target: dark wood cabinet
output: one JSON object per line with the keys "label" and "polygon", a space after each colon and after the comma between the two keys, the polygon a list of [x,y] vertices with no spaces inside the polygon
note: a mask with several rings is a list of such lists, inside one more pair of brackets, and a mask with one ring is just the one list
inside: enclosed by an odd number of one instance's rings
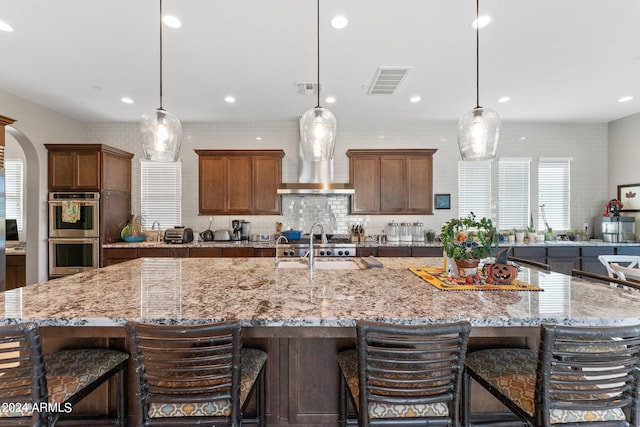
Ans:
{"label": "dark wood cabinet", "polygon": [[416,257],[443,257],[443,249],[440,247],[412,247],[411,256]]}
{"label": "dark wood cabinet", "polygon": [[433,214],[433,156],[435,149],[413,150],[348,150],[347,155],[350,160],[350,182],[354,185],[355,192],[351,200],[351,212],[359,214]]}
{"label": "dark wood cabinet", "polygon": [[377,256],[382,257],[412,257],[412,248],[409,246],[397,247],[379,246],[377,252],[378,252]]}
{"label": "dark wood cabinet", "polygon": [[26,284],[26,255],[22,254],[17,255],[6,255],[6,290],[9,290],[25,286]]}
{"label": "dark wood cabinet", "polygon": [[96,191],[109,190],[131,192],[131,161],[133,154],[102,144],[44,144],[48,151],[48,182],[50,191]]}
{"label": "dark wood cabinet", "polygon": [[174,247],[152,248],[138,248],[138,252],[137,254],[138,258],[151,257],[161,257],[184,258],[189,257],[189,248],[185,247],[173,246]]}
{"label": "dark wood cabinet", "polygon": [[281,180],[281,161],[285,152],[281,150],[195,150],[199,157],[199,213],[203,215],[226,214],[280,214],[280,199],[277,193],[277,188]]}
{"label": "dark wood cabinet", "polygon": [[137,248],[103,248],[102,255],[102,266],[105,267],[116,264],[128,261],[137,258]]}
{"label": "dark wood cabinet", "polygon": [[254,257],[254,247],[223,247],[222,250],[222,257]]}
{"label": "dark wood cabinet", "polygon": [[189,257],[222,257],[222,248],[218,247],[200,247],[198,248],[189,248]]}
{"label": "dark wood cabinet", "polygon": [[378,248],[376,247],[357,247],[356,250],[356,256],[359,257],[377,256],[378,254]]}
{"label": "dark wood cabinet", "polygon": [[275,248],[254,248],[254,257],[275,257]]}

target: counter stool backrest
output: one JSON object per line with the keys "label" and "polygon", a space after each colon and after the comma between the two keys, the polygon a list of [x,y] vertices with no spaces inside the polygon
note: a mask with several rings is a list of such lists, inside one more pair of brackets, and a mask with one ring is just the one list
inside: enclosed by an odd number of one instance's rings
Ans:
{"label": "counter stool backrest", "polygon": [[535,398],[537,425],[551,425],[551,412],[561,410],[567,413],[585,411],[618,411],[637,412],[638,374],[640,351],[640,326],[624,327],[582,328],[551,325],[543,325],[541,329],[541,338],[536,381]]}
{"label": "counter stool backrest", "polygon": [[[193,417],[191,422],[206,422],[218,425],[240,425],[241,419],[240,406],[241,328],[239,322],[222,322],[214,324],[173,326],[146,324],[131,322],[127,324],[127,332],[136,366],[136,385],[139,398],[139,425],[155,425],[156,420],[160,425],[172,418],[176,423],[181,416]],[[178,413],[167,413],[171,410]]]}
{"label": "counter stool backrest", "polygon": [[362,409],[377,406],[383,408],[389,405],[430,405],[441,404],[448,408],[446,417],[456,425],[458,414],[461,381],[468,339],[471,327],[468,322],[440,325],[407,326],[383,324],[374,322],[360,321],[357,325],[357,333],[359,373],[359,405],[360,425],[367,426],[372,422],[370,411]]}
{"label": "counter stool backrest", "polygon": [[[23,408],[27,403],[42,404],[48,401],[46,380],[39,333],[36,323],[23,323],[0,327],[0,401],[6,409],[19,405]],[[21,415],[30,420],[37,426],[46,425],[46,413],[28,411],[22,414],[14,413],[11,417],[7,417],[8,413],[3,410],[0,425],[8,425],[3,422],[17,423]]]}
{"label": "counter stool backrest", "polygon": [[[599,255],[598,260],[603,264],[607,271],[608,276],[614,278],[619,278],[619,276],[615,270],[611,267],[611,263],[616,263],[625,267],[634,268],[632,267],[638,268],[640,260],[640,256],[624,255]],[[622,277],[621,280],[627,280]]]}

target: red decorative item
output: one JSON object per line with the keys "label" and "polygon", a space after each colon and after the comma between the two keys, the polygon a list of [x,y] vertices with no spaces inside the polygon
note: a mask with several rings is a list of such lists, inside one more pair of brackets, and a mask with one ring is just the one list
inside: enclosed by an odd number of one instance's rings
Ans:
{"label": "red decorative item", "polygon": [[615,217],[619,216],[619,212],[623,209],[624,206],[619,199],[611,199],[605,206],[605,211],[602,215],[606,217],[613,216]]}

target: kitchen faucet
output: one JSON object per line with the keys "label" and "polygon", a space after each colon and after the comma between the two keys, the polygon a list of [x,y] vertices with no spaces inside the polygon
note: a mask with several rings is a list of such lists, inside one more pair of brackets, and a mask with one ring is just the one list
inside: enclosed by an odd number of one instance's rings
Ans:
{"label": "kitchen faucet", "polygon": [[309,244],[308,261],[309,269],[312,273],[315,265],[314,255],[313,240],[313,231],[315,227],[320,227],[321,235],[321,241],[323,244],[327,243],[327,240],[322,223],[314,223],[311,227],[309,234]]}
{"label": "kitchen faucet", "polygon": [[154,221],[152,224],[151,230],[154,230],[154,228],[157,224],[157,232],[156,241],[159,242],[160,242],[160,225],[159,221]]}
{"label": "kitchen faucet", "polygon": [[275,244],[275,263],[276,267],[278,266],[279,262],[279,251],[278,246],[281,239],[282,239],[287,243],[289,242],[285,235],[281,235],[276,239]]}

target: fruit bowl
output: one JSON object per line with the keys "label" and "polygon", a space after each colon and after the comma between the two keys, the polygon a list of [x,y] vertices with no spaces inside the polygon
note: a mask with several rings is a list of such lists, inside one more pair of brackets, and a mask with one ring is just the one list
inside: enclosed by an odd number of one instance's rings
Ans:
{"label": "fruit bowl", "polygon": [[137,236],[127,235],[123,236],[124,241],[129,242],[142,242],[146,240],[146,235],[142,234],[143,235],[135,235]]}

